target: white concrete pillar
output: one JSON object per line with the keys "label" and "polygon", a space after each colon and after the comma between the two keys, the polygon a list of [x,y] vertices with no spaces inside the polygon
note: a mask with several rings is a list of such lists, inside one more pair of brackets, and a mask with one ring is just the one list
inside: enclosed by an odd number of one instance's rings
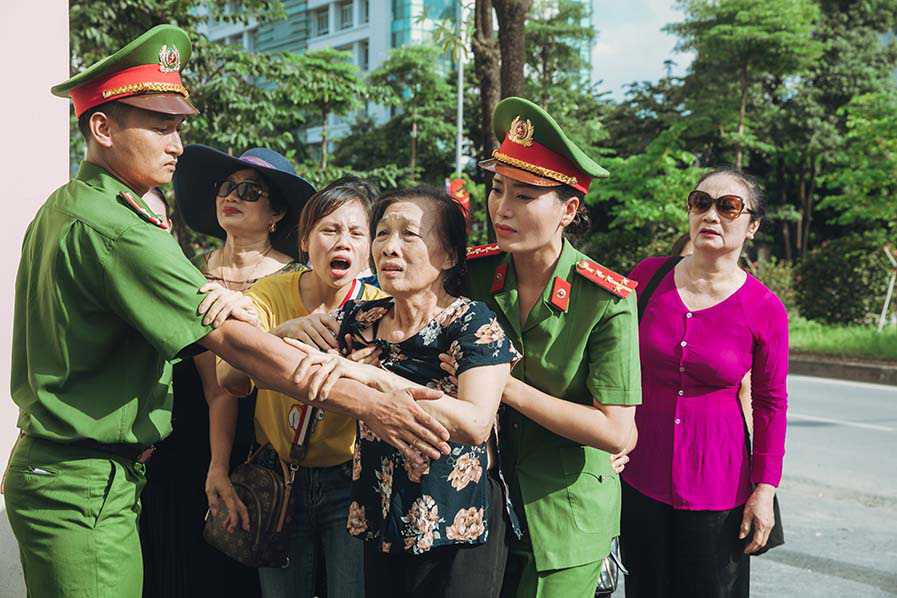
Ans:
{"label": "white concrete pillar", "polygon": [[[0,96],[0,116],[3,120],[4,141],[0,146],[0,179],[2,186],[3,217],[0,238],[0,333],[0,466],[5,471],[11,447],[17,434],[16,422],[19,411],[11,401],[9,387],[13,315],[14,284],[24,232],[38,209],[53,190],[69,181],[69,101],[51,96],[49,88],[69,77],[69,28],[67,0],[42,0],[38,2],[3,2],[0,6],[0,54],[7,57],[4,63],[4,88]],[[11,532],[4,507],[0,503],[0,595],[11,598],[26,596],[16,541]]]}

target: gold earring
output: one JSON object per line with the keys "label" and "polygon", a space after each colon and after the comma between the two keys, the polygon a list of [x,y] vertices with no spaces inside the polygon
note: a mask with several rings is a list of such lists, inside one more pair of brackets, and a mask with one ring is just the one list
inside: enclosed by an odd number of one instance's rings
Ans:
{"label": "gold earring", "polygon": [[276,228],[276,224],[275,222],[271,222],[268,226],[268,231],[272,233],[275,232]]}

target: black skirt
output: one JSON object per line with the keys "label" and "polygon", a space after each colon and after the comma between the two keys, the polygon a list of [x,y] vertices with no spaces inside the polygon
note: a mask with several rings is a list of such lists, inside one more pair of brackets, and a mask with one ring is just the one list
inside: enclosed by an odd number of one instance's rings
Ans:
{"label": "black skirt", "polygon": [[[140,533],[144,566],[144,598],[174,598],[202,596],[237,596],[252,598],[261,596],[257,571],[233,561],[204,542],[202,534],[208,504],[205,492],[205,482],[210,460],[208,407],[204,397],[202,383],[192,359],[185,359],[174,366],[173,390],[174,394],[172,434],[157,445],[157,450],[147,464],[147,483],[142,494],[142,511],[140,519]],[[236,437],[231,456],[231,468],[245,458],[252,438],[254,400],[241,398]]]}
{"label": "black skirt", "polygon": [[750,557],[742,552],[751,538],[740,540],[738,536],[743,514],[744,505],[724,511],[698,511],[676,510],[671,505],[649,498],[623,482],[622,487],[621,547],[624,564],[630,573],[625,580],[626,598],[747,598],[749,594],[749,573]]}

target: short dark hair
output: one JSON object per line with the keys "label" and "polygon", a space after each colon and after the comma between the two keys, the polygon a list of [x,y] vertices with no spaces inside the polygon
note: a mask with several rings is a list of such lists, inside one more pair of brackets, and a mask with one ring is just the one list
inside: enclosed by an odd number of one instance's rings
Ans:
{"label": "short dark hair", "polygon": [[691,241],[690,233],[685,233],[678,238],[671,246],[669,255],[675,257],[679,257],[687,244]]}
{"label": "short dark hair", "polygon": [[569,225],[565,226],[564,235],[568,237],[575,238],[581,237],[591,232],[591,221],[588,207],[585,203],[585,193],[568,185],[559,185],[561,186],[555,187],[559,201],[564,202],[574,197],[579,200],[577,211]]}
{"label": "short dark hair", "polygon": [[78,128],[85,141],[89,142],[92,137],[89,121],[94,113],[101,112],[107,115],[107,117],[114,119],[121,119],[126,115],[130,107],[117,101],[113,100],[88,109],[78,117]]}
{"label": "short dark hair", "polygon": [[755,221],[759,220],[765,215],[766,207],[766,200],[758,181],[754,176],[727,166],[724,166],[715,168],[701,177],[695,185],[695,189],[704,181],[714,176],[721,175],[727,175],[735,179],[746,187],[750,193],[748,199],[750,212],[750,220]]}
{"label": "short dark hair", "polygon": [[297,227],[300,261],[308,261],[309,257],[307,253],[303,251],[301,245],[308,237],[314,227],[319,221],[344,205],[354,201],[360,202],[369,220],[373,203],[379,192],[375,185],[363,179],[353,176],[346,176],[335,180],[309,198],[302,210]]}
{"label": "short dark hair", "polygon": [[466,223],[461,207],[447,193],[434,187],[426,186],[414,187],[389,191],[380,196],[374,205],[371,217],[371,238],[375,238],[378,225],[388,207],[397,202],[421,198],[430,201],[437,209],[437,229],[443,249],[454,259],[454,265],[444,274],[443,287],[448,294],[456,297],[461,295],[464,288],[466,271],[467,231]]}

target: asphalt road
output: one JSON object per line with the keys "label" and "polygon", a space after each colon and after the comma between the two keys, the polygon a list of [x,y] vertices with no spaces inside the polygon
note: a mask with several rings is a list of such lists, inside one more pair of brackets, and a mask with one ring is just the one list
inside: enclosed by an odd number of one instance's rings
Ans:
{"label": "asphalt road", "polygon": [[842,597],[857,598],[891,597],[897,595],[897,387],[867,384],[792,375],[789,379],[789,409],[784,476],[778,492],[787,544],[752,560],[751,585],[753,598],[781,597],[818,598]]}

